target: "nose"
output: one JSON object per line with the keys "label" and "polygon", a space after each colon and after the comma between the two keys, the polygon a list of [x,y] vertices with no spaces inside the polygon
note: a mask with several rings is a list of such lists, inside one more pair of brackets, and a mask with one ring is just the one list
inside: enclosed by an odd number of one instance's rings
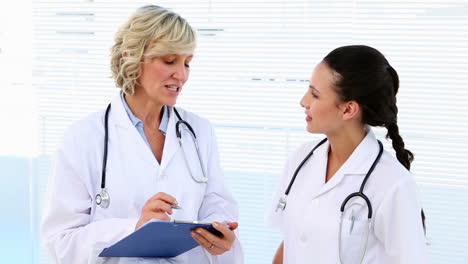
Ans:
{"label": "nose", "polygon": [[172,75],[173,78],[178,80],[184,83],[185,83],[188,77],[188,70],[183,62],[181,65],[177,65],[173,74]]}
{"label": "nose", "polygon": [[306,95],[305,95],[301,98],[300,103],[300,105],[305,108],[307,109],[309,108],[309,104],[307,100],[306,99]]}

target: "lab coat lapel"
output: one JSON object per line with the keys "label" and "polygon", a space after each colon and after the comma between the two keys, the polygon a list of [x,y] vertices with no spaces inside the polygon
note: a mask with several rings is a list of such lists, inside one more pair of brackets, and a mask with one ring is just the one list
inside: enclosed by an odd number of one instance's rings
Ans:
{"label": "lab coat lapel", "polygon": [[323,145],[316,149],[313,155],[313,164],[311,164],[312,168],[310,171],[315,171],[314,175],[310,175],[313,177],[314,186],[319,186],[315,188],[314,189],[314,197],[320,195],[321,191],[323,188],[325,184],[325,178],[327,166],[327,158],[328,160],[327,154],[328,156],[329,143],[327,140]]}
{"label": "lab coat lapel", "polygon": [[326,184],[325,182],[326,178],[327,166],[328,158],[329,146],[329,142],[327,141],[317,154],[318,160],[318,174],[322,183],[324,183],[317,193],[316,192],[316,197],[320,196],[324,194],[335,187],[340,183],[343,178],[343,174],[339,172],[341,169],[337,171],[333,177]]}
{"label": "lab coat lapel", "polygon": [[343,172],[346,175],[364,175],[367,173],[378,154],[379,150],[378,142],[374,134],[370,128],[369,129],[367,135],[353,153],[349,163],[344,169]]}
{"label": "lab coat lapel", "polygon": [[[341,183],[344,177],[351,174],[356,175],[365,175],[372,164],[378,152],[378,144],[374,134],[370,128],[367,134],[345,163],[341,167],[330,180],[330,181],[323,185],[317,194],[319,196],[324,194],[334,188]],[[329,144],[327,144],[325,149],[321,155],[320,162],[324,164],[325,168],[321,168],[323,181],[325,181],[327,164],[328,158],[328,150]]]}
{"label": "lab coat lapel", "polygon": [[139,156],[143,160],[150,163],[154,166],[158,164],[158,163],[151,150],[147,145],[135,127],[132,123],[122,103],[120,93],[113,98],[111,105],[111,108],[109,120],[109,126],[114,125],[116,129],[120,130],[119,134],[124,135],[125,138],[121,138],[120,140],[127,140],[134,144],[130,144],[134,149],[135,155]]}
{"label": "lab coat lapel", "polygon": [[178,120],[174,112],[174,107],[170,107],[171,111],[167,128],[165,142],[163,150],[163,155],[161,163],[161,169],[164,170],[170,163],[173,157],[180,148],[178,140],[175,129],[175,125]]}

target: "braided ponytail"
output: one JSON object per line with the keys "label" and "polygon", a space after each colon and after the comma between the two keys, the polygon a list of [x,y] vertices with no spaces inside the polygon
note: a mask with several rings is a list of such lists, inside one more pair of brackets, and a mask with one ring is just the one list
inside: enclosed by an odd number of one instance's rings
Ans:
{"label": "braided ponytail", "polygon": [[396,153],[396,156],[399,161],[403,166],[409,170],[410,170],[411,162],[414,160],[414,156],[411,151],[408,150],[404,148],[405,146],[402,138],[399,133],[399,129],[397,123],[395,122],[391,122],[393,123],[385,124],[385,126],[388,131],[386,138],[390,138],[392,141],[392,145]]}

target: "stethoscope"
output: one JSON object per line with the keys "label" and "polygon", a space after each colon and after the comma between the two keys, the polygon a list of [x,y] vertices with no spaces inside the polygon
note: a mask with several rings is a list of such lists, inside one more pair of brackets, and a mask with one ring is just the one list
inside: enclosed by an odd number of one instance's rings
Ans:
{"label": "stethoscope", "polygon": [[[367,206],[368,210],[368,227],[367,234],[364,247],[364,253],[361,259],[361,263],[364,257],[367,246],[368,235],[372,216],[372,206],[369,198],[365,195],[363,191],[365,187],[367,181],[370,175],[373,171],[379,160],[383,152],[383,147],[382,143],[378,139],[379,148],[379,152],[365,176],[361,184],[359,191],[348,195],[342,203],[340,208],[341,216],[339,235],[339,254],[341,263],[343,263],[342,259],[342,249],[341,236],[343,217],[344,211],[346,206],[348,202],[351,198],[356,197],[362,198],[365,202]],[[327,137],[318,143],[302,161],[299,165],[295,171],[291,180],[284,194],[280,199],[277,206],[276,211],[280,209],[284,211],[286,207],[287,203],[287,197],[295,180],[298,173],[303,166],[309,159],[313,154],[315,150],[327,141]]]}
{"label": "stethoscope", "polygon": [[[208,179],[203,165],[198,143],[195,132],[192,127],[189,123],[182,119],[175,107],[174,106],[174,111],[178,119],[175,126],[176,131],[176,135],[178,139],[179,145],[181,147],[185,163],[188,169],[190,175],[195,182],[200,183],[207,183]],[[105,128],[104,141],[103,164],[101,176],[101,188],[100,193],[97,194],[95,198],[96,204],[103,208],[108,208],[110,203],[110,197],[108,192],[105,186],[106,182],[106,168],[107,164],[108,142],[108,118],[111,106],[110,103],[107,108],[105,113],[104,128]],[[201,179],[197,179],[193,174],[188,162],[184,149],[182,142],[182,134],[180,130],[180,125],[184,125],[190,133],[195,146],[198,158],[202,172],[203,176]]]}

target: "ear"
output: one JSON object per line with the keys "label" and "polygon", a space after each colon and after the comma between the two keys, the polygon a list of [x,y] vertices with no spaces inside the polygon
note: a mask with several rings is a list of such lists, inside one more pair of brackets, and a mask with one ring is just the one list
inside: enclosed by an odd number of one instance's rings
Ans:
{"label": "ear", "polygon": [[356,118],[360,115],[360,105],[355,101],[349,101],[344,103],[343,102],[342,108],[343,120],[350,120]]}

